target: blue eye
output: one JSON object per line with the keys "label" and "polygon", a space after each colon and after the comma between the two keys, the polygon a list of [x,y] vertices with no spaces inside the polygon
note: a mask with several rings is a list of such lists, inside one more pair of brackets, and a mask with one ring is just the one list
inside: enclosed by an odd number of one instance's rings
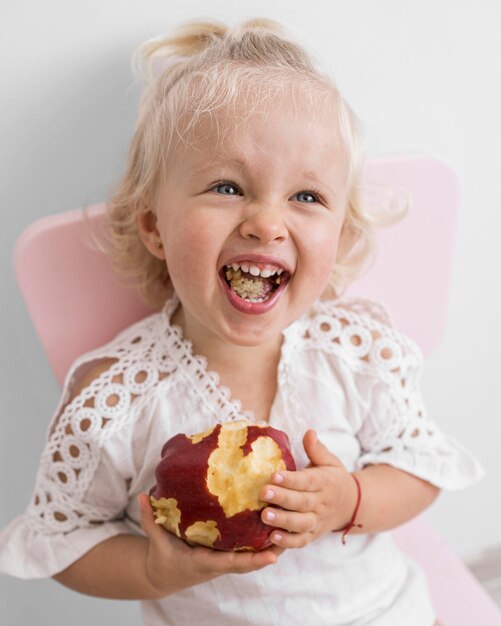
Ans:
{"label": "blue eye", "polygon": [[223,195],[238,195],[239,191],[237,187],[230,183],[221,182],[223,183],[219,183],[212,188]]}
{"label": "blue eye", "polygon": [[296,194],[296,195],[301,202],[309,203],[313,203],[320,202],[320,201],[319,197],[315,194],[311,192],[307,191],[301,191]]}

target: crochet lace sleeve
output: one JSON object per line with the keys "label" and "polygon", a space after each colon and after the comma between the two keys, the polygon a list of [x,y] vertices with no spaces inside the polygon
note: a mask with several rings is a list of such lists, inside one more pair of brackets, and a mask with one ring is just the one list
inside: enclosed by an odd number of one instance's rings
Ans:
{"label": "crochet lace sleeve", "polygon": [[326,305],[316,321],[316,327],[329,337],[330,350],[347,364],[354,377],[360,408],[359,422],[354,425],[361,450],[358,462],[358,469],[370,464],[388,464],[413,474],[443,489],[456,490],[477,481],[483,474],[483,470],[472,454],[459,442],[444,433],[432,419],[425,408],[420,387],[424,356],[415,342],[392,327],[390,319],[381,306],[361,299],[337,305]]}
{"label": "crochet lace sleeve", "polygon": [[124,512],[128,502],[127,479],[116,463],[117,434],[132,417],[135,409],[134,399],[146,382],[136,382],[137,367],[125,370],[122,359],[107,360],[108,367],[72,398],[72,388],[92,366],[97,365],[94,359],[80,361],[67,378],[60,405],[48,432],[46,444],[41,458],[33,496],[25,514],[15,519],[0,536],[0,571],[23,578],[49,577],[63,570],[97,544],[115,535],[132,532],[124,520]]}
{"label": "crochet lace sleeve", "polygon": [[362,450],[359,462],[360,467],[370,464],[386,463],[415,475],[443,489],[454,490],[465,487],[477,481],[483,474],[483,470],[470,452],[460,443],[442,431],[429,414],[424,404],[421,389],[423,358],[420,350],[414,342],[387,326],[379,325],[372,329],[372,347],[369,358],[374,377],[369,396],[367,414],[358,435]]}

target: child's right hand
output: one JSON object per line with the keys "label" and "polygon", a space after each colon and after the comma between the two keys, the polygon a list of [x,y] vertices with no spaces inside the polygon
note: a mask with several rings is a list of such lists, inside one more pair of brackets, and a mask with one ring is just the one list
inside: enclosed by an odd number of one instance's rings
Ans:
{"label": "child's right hand", "polygon": [[257,552],[225,552],[213,550],[202,546],[190,546],[155,523],[154,513],[147,494],[143,493],[138,496],[140,507],[140,517],[141,525],[149,540],[148,551],[145,566],[145,570],[150,584],[158,591],[160,596],[164,596],[229,573],[246,573],[260,569],[275,563],[284,550],[276,546]]}

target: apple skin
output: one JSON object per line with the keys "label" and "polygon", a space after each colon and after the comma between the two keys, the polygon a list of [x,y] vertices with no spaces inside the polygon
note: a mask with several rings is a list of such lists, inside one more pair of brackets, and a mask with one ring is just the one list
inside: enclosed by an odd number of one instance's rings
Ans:
{"label": "apple skin", "polygon": [[[211,465],[211,455],[221,453],[220,436],[225,437],[225,428],[233,431],[235,427],[246,429],[246,435],[241,433],[244,442],[236,452],[239,456],[233,467],[246,475],[247,469],[242,467],[249,455],[256,454],[254,443],[262,438],[273,440],[276,457],[267,463],[265,472],[255,482],[253,476],[248,477],[246,488],[257,494],[264,484],[269,483],[273,472],[280,469],[295,470],[296,466],[290,448],[288,436],[284,432],[269,426],[261,426],[239,422],[231,422],[227,424],[217,424],[212,431],[193,436],[179,434],[170,439],[163,445],[160,461],[155,470],[156,484],[149,492],[157,523],[191,544],[198,543],[217,550],[230,551],[259,551],[271,545],[270,537],[273,527],[261,522],[261,510],[268,504],[254,498],[252,508],[234,512],[224,508],[224,498],[234,490],[241,493],[238,484],[227,485],[223,480],[223,488],[218,495],[209,491],[210,475],[218,474],[222,463],[217,461]],[[194,524],[207,524],[217,527],[210,541],[189,533]],[[159,499],[169,499],[176,509],[178,525],[173,524],[171,516],[167,515],[169,521],[165,524],[165,510],[160,510]]]}

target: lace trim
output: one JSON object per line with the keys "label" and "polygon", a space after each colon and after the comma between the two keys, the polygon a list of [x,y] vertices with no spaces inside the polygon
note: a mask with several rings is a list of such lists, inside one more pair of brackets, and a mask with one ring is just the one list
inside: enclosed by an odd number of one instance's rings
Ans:
{"label": "lace trim", "polygon": [[317,310],[325,307],[328,311],[334,307],[335,309],[342,308],[345,312],[350,312],[358,316],[368,317],[381,324],[388,327],[393,327],[393,322],[388,311],[378,302],[363,298],[351,298],[338,303],[331,301],[321,301],[318,303]]}
{"label": "lace trim", "polygon": [[217,372],[207,370],[207,359],[203,356],[194,354],[192,342],[182,336],[182,331],[176,324],[167,328],[167,340],[172,351],[172,355],[187,383],[188,392],[198,405],[203,414],[211,418],[216,417],[218,421],[229,421],[245,419],[251,421],[255,418],[251,411],[242,412],[242,406],[240,401],[231,399],[231,390],[224,386],[220,385],[220,378]]}
{"label": "lace trim", "polygon": [[[232,399],[230,389],[220,384],[220,378],[217,372],[208,370],[208,362],[204,356],[194,354],[192,342],[184,337],[180,327],[170,324],[169,319],[179,302],[175,295],[175,301],[166,313],[168,322],[166,334],[171,352],[179,368],[187,383],[189,395],[198,405],[199,410],[207,417],[219,421],[229,421],[246,419],[251,422],[255,421],[255,414],[250,410],[242,411],[242,403],[237,399]],[[304,318],[287,327],[283,332],[284,338],[282,349],[282,356],[279,363],[278,378],[279,384],[284,384],[286,377],[286,362],[290,360],[290,354],[293,349],[295,337],[301,336],[304,325]]]}
{"label": "lace trim", "polygon": [[[396,388],[405,387],[404,376],[414,368],[421,366],[423,358],[419,346],[409,338],[371,316],[374,304],[369,301],[367,311],[363,312],[363,299],[339,303],[331,302],[317,303],[315,309],[316,313],[311,319],[304,338],[306,347],[319,349],[333,353],[349,362],[356,371],[378,377]],[[378,306],[379,315],[384,310]]]}

